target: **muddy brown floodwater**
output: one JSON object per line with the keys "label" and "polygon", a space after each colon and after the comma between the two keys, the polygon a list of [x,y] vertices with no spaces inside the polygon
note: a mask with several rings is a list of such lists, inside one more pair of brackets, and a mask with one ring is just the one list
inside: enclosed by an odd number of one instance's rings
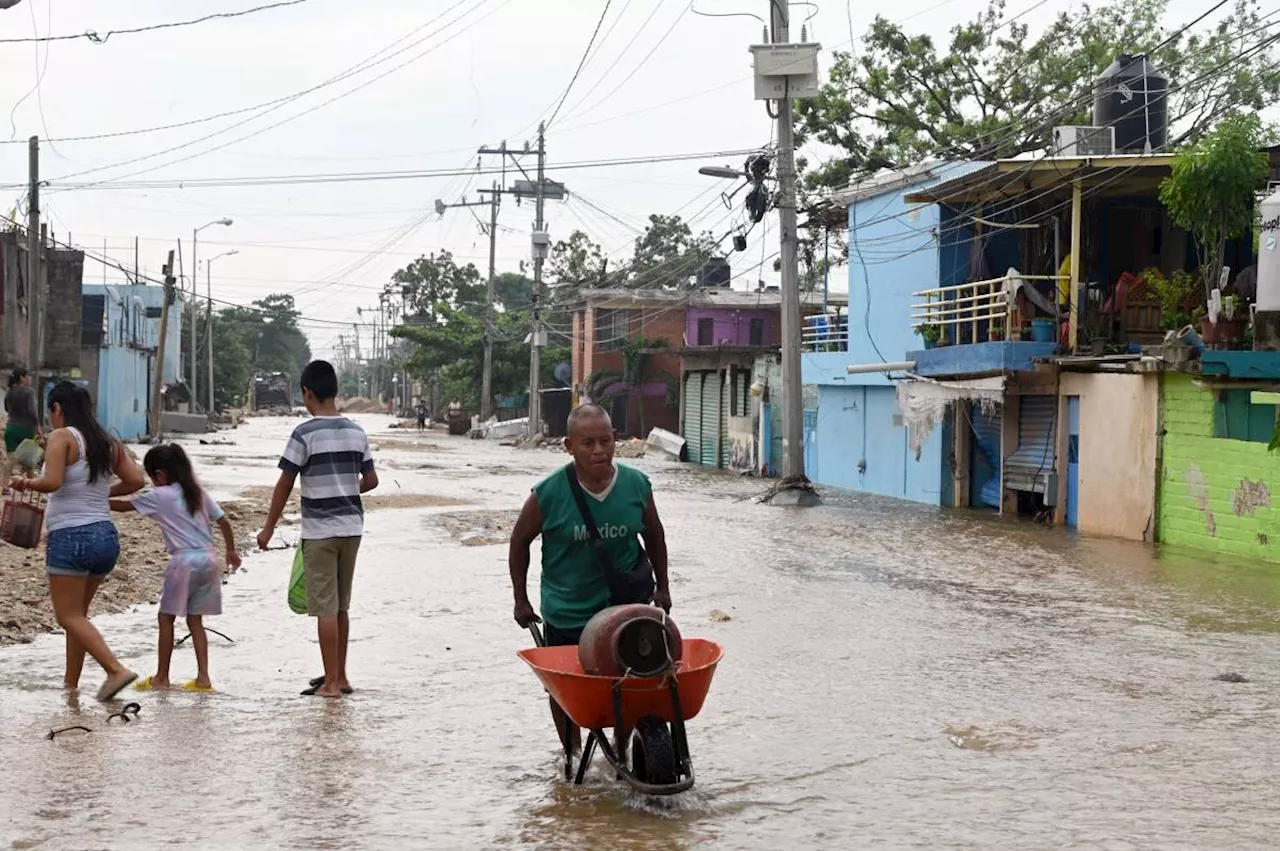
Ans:
{"label": "muddy brown floodwater", "polygon": [[[296,696],[319,665],[311,625],[284,605],[289,552],[258,555],[226,586],[225,615],[212,623],[236,643],[213,639],[214,695],[143,694],[137,722],[106,724],[106,709],[60,691],[61,637],[0,649],[0,841],[0,848],[147,849],[183,842],[194,848],[533,848],[564,849],[1019,848],[1264,848],[1280,837],[1280,569],[1074,537],[1059,530],[834,493],[823,508],[804,511],[772,510],[748,499],[762,484],[643,459],[633,462],[653,475],[672,550],[674,613],[684,633],[720,641],[727,649],[703,713],[688,725],[699,786],[677,799],[654,803],[625,790],[597,765],[582,789],[562,785],[543,693],[515,652],[529,642],[513,622],[501,531],[534,479],[564,458],[435,435],[395,435],[378,452],[385,497],[405,500],[369,514],[353,608],[352,697],[334,703]],[[237,447],[191,447],[217,496],[271,484],[275,452],[294,420],[254,420],[229,436]],[[153,662],[153,607],[96,618],[127,663],[146,671]],[[177,654],[175,676],[190,676],[195,662],[185,648]],[[94,730],[45,739],[48,730],[72,724]],[[364,416],[374,434],[390,420]]]}

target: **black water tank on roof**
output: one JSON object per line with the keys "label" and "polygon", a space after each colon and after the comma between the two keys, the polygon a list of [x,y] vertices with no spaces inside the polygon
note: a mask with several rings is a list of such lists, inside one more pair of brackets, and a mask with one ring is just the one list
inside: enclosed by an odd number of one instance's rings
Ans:
{"label": "black water tank on roof", "polygon": [[710,257],[697,272],[697,287],[706,288],[729,287],[732,278],[730,265],[727,259],[718,257]]}
{"label": "black water tank on roof", "polygon": [[1149,141],[1151,152],[1163,151],[1167,141],[1167,124],[1168,78],[1156,69],[1145,56],[1122,54],[1094,80],[1093,125],[1114,127],[1116,153],[1143,153]]}

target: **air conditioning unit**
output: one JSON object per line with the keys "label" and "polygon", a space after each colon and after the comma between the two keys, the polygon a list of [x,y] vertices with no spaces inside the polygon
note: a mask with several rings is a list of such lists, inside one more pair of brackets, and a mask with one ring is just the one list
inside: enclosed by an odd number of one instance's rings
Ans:
{"label": "air conditioning unit", "polygon": [[1051,156],[1081,157],[1111,155],[1115,153],[1115,134],[1114,127],[1076,126],[1059,126],[1054,129]]}

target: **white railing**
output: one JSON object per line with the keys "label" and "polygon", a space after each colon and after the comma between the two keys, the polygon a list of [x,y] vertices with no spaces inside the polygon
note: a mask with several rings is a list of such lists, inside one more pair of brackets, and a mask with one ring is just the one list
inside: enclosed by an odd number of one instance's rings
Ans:
{"label": "white railing", "polygon": [[806,352],[832,352],[847,351],[849,338],[848,325],[848,316],[830,313],[805,316],[802,320],[802,350]]}
{"label": "white railing", "polygon": [[912,298],[924,300],[911,305],[911,328],[918,333],[926,326],[933,326],[951,343],[975,343],[992,339],[991,329],[998,324],[1002,331],[994,339],[1008,339],[1011,330],[1020,332],[1020,328],[1013,328],[1015,316],[1014,281],[1058,281],[1066,279],[1061,276],[1020,274],[914,292]]}

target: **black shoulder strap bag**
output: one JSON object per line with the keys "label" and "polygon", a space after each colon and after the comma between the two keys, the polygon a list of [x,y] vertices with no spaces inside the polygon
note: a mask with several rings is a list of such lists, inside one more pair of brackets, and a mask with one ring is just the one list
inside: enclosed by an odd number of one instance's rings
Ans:
{"label": "black shoulder strap bag", "polygon": [[641,540],[637,540],[639,556],[635,564],[629,568],[621,568],[615,564],[608,551],[588,506],[586,495],[578,479],[574,463],[565,466],[565,474],[579,513],[586,526],[590,544],[596,557],[604,572],[610,592],[610,605],[619,605],[640,603],[647,604],[652,602],[655,588],[655,583],[652,565]]}

